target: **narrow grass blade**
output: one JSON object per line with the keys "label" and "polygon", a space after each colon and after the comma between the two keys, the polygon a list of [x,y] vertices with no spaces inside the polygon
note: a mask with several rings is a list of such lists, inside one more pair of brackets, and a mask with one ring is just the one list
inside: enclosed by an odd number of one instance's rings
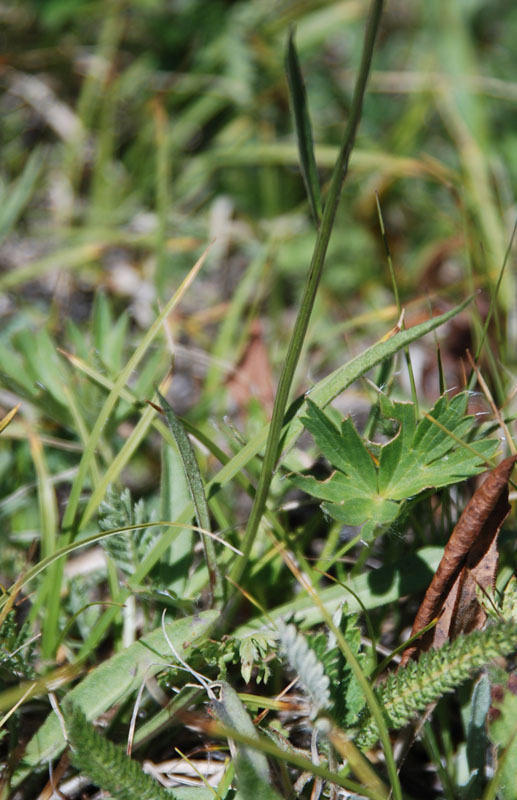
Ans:
{"label": "narrow grass blade", "polygon": [[73,485],[63,521],[63,529],[66,531],[70,529],[75,519],[80,496],[86,475],[104,427],[119,398],[121,391],[132,372],[138,365],[162,327],[163,322],[181,299],[194,280],[205,260],[208,253],[208,247],[152,324],[129,360],[121,371],[96,420],[79,466],[78,473]]}
{"label": "narrow grass blade", "polygon": [[1,203],[0,218],[0,243],[12,229],[20,215],[29,201],[33,192],[44,162],[44,153],[39,147],[32,152],[27,161],[22,173],[13,186],[4,192],[6,196],[5,201]]}
{"label": "narrow grass blade", "polygon": [[279,453],[284,416],[293,379],[307,330],[322,272],[332,229],[361,114],[363,100],[372,59],[375,40],[383,7],[383,0],[373,0],[367,24],[360,68],[352,102],[351,111],[342,146],[332,176],[328,197],[326,201],[321,225],[318,234],[305,288],[279,382],[269,429],[261,472],[242,547],[244,555],[234,563],[230,574],[234,582],[238,583],[246,567],[266,506],[270,486]]}
{"label": "narrow grass blade", "polygon": [[[33,433],[30,437],[31,452],[37,475],[40,535],[41,554],[43,558],[51,556],[56,548],[58,513],[55,491],[50,478],[42,445],[38,437]],[[59,591],[56,586],[55,573],[58,565],[54,564],[40,588],[45,595],[46,611],[43,622],[42,643],[42,654],[44,658],[53,658],[58,639],[58,629],[60,605],[61,600]]]}
{"label": "narrow grass blade", "polygon": [[[162,445],[161,460],[160,499],[160,518],[172,520],[179,515],[190,502],[190,495],[180,455],[176,447],[171,446],[169,442],[163,441]],[[184,596],[185,588],[187,583],[193,556],[193,532],[187,527],[180,531],[164,560],[164,567],[167,571],[167,582],[170,590],[180,597]]]}
{"label": "narrow grass blade", "polygon": [[288,39],[286,58],[286,70],[300,158],[300,166],[316,228],[319,228],[322,214],[322,206],[319,179],[313,146],[312,132],[305,88],[294,40],[294,30],[291,30]]}
{"label": "narrow grass blade", "polygon": [[0,419],[0,433],[7,428],[7,427],[13,419],[18,411],[22,403],[19,403],[11,409],[5,414],[3,418]]}
{"label": "narrow grass blade", "polygon": [[[153,421],[155,414],[154,409],[149,405],[142,413],[138,422],[120,450],[112,460],[102,478],[94,489],[83,513],[82,520],[83,526],[91,518],[104,496],[109,484],[115,482],[137,448],[146,435]],[[170,379],[167,375],[160,387],[164,392],[168,386]]]}
{"label": "narrow grass blade", "polygon": [[[191,443],[184,429],[173,410],[163,396],[158,391],[158,396],[163,408],[167,423],[175,439],[183,464],[185,474],[194,506],[197,521],[200,528],[210,531],[210,514],[205,494],[203,482],[195,454]],[[222,581],[217,562],[213,542],[207,537],[202,537],[213,600],[222,600]]]}

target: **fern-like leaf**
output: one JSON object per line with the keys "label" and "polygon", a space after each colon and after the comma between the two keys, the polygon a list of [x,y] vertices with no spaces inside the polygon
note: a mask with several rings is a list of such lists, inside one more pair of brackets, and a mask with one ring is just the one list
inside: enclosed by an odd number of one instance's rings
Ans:
{"label": "fern-like leaf", "polygon": [[[356,725],[359,715],[365,704],[364,694],[349,664],[338,646],[332,633],[326,635],[321,632],[309,638],[310,645],[323,665],[324,671],[329,678],[331,703],[333,715],[337,724],[344,729],[348,729]],[[340,630],[360,664],[364,662],[365,657],[361,650],[361,632],[359,627],[357,614],[346,613],[346,604],[334,614],[334,622]]]}
{"label": "fern-like leaf", "polygon": [[34,677],[35,673],[33,665],[35,642],[29,640],[29,624],[27,620],[20,628],[17,624],[14,609],[7,614],[7,615],[0,629],[0,690],[22,679],[29,679]]}
{"label": "fern-like leaf", "polygon": [[[101,540],[101,544],[107,553],[112,557],[119,569],[131,576],[160,535],[160,528],[145,528],[129,531]],[[110,485],[107,491],[106,499],[100,506],[100,512],[99,527],[105,531],[141,524],[151,521],[147,516],[142,499],[134,504],[130,492],[127,488],[120,492]]]}
{"label": "fern-like leaf", "polygon": [[[387,725],[392,728],[400,728],[409,722],[429,704],[436,701],[443,695],[452,691],[473,673],[495,658],[509,654],[517,649],[517,625],[514,621],[494,626],[462,636],[436,650],[432,650],[423,654],[417,662],[411,662],[404,668],[390,675],[384,684],[376,689],[377,697],[385,715]],[[366,748],[373,746],[378,737],[376,722],[369,716],[362,721],[356,742],[359,747]]]}
{"label": "fern-like leaf", "polygon": [[123,749],[99,734],[78,708],[65,707],[64,711],[71,748],[71,760],[75,767],[87,774],[94,784],[107,791],[116,800],[174,800],[175,795],[161,786],[150,776],[143,772],[139,764],[127,756]]}

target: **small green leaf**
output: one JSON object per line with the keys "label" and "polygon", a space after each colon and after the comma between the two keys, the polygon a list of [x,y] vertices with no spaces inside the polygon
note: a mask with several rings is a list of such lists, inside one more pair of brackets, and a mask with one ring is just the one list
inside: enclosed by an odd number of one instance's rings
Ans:
{"label": "small green leaf", "polygon": [[0,215],[0,241],[2,241],[12,229],[28,203],[35,188],[41,169],[45,162],[45,151],[41,148],[36,148],[30,155],[20,176],[11,186],[3,192]]}
{"label": "small green leaf", "polygon": [[238,756],[235,762],[235,766],[238,788],[236,800],[249,800],[251,797],[254,800],[281,800],[281,797],[269,784],[254,768],[252,763],[242,756]]}
{"label": "small green leaf", "polygon": [[[162,444],[160,494],[160,520],[176,520],[188,504],[190,499],[189,489],[178,450],[164,441]],[[181,596],[183,595],[188,578],[193,556],[193,531],[187,527],[179,532],[168,552],[160,563],[161,571],[169,589]]]}
{"label": "small green leaf", "polygon": [[315,224],[319,228],[322,212],[319,178],[314,154],[312,132],[305,88],[294,41],[294,30],[291,30],[288,40],[286,59],[286,70],[298,144],[301,171]]}

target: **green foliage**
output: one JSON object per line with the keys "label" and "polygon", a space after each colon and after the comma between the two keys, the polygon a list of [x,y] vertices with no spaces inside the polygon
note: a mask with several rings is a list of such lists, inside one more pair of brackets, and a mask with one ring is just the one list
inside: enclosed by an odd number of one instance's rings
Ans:
{"label": "green foliage", "polygon": [[[423,653],[417,662],[411,661],[405,667],[390,675],[387,680],[375,690],[389,728],[400,728],[412,720],[417,713],[446,693],[451,691],[468,678],[472,673],[496,658],[507,655],[517,650],[517,626],[514,621],[491,626],[482,631],[477,631],[461,636],[437,649]],[[374,744],[378,736],[376,724],[368,714],[361,722],[356,742],[360,747],[369,748]]]}
{"label": "green foliage", "polygon": [[261,775],[255,770],[253,765],[248,759],[238,756],[235,762],[235,769],[238,787],[238,792],[236,796],[236,800],[248,800],[248,798],[254,798],[254,800],[281,800],[281,797]]}
{"label": "green foliage", "polygon": [[20,626],[16,623],[16,614],[14,609],[7,614],[0,628],[0,690],[22,679],[30,679],[35,676],[34,661],[35,641],[30,641],[30,628],[28,620]]}
{"label": "green foliage", "polygon": [[[493,455],[498,445],[498,440],[478,440],[473,425],[474,417],[465,415],[469,395],[464,391],[449,400],[446,395],[440,398],[429,413],[445,430],[437,426],[426,417],[416,423],[413,403],[393,402],[384,395],[380,395],[380,409],[384,419],[395,420],[398,430],[391,440],[382,445],[363,441],[350,418],[344,419],[339,431],[333,423],[311,400],[307,400],[308,415],[303,420],[305,427],[311,432],[320,451],[329,461],[335,470],[325,482],[308,475],[292,474],[289,478],[296,486],[325,501],[322,505],[323,510],[332,517],[348,525],[362,525],[362,538],[368,540],[403,513],[405,503],[427,489],[447,486],[482,472],[485,468],[486,459]],[[472,449],[461,446],[461,441],[476,444]]]}
{"label": "green foliage", "polygon": [[314,154],[311,123],[307,105],[307,98],[301,70],[294,40],[294,32],[291,31],[288,41],[286,60],[286,69],[300,157],[300,166],[314,222],[317,228],[320,224],[322,212],[319,178]]}
{"label": "green foliage", "polygon": [[241,674],[244,681],[248,683],[251,678],[252,671],[255,667],[257,671],[255,678],[257,683],[267,683],[271,673],[270,668],[266,660],[266,656],[270,654],[276,644],[276,637],[271,633],[267,631],[257,631],[243,637],[240,641],[239,646],[239,656],[241,664]]}
{"label": "green foliage", "polygon": [[[193,447],[183,426],[174,411],[165,398],[158,393],[158,396],[163,407],[167,424],[174,438],[180,456],[183,463],[184,472],[194,507],[198,527],[209,534],[211,530],[210,514],[201,474]],[[201,534],[208,572],[210,577],[210,584],[214,600],[220,601],[222,599],[223,585],[212,539],[208,536]]]}
{"label": "green foliage", "polygon": [[323,665],[318,659],[315,652],[309,645],[305,637],[297,631],[296,627],[291,624],[287,625],[279,624],[279,649],[284,655],[292,671],[297,675],[299,682],[308,696],[311,708],[311,716],[315,716],[320,711],[329,709],[330,701],[329,676],[325,673]]}
{"label": "green foliage", "polygon": [[127,756],[122,747],[116,745],[107,738],[98,733],[79,708],[64,704],[64,712],[71,751],[71,760],[76,768],[85,772],[94,784],[106,791],[116,800],[133,800],[137,797],[143,800],[170,800],[176,796],[161,786],[150,776],[143,772],[139,764]]}
{"label": "green foliage", "polygon": [[[233,688],[226,682],[222,681],[220,685],[220,700],[213,700],[213,707],[218,718],[225,726],[258,741],[259,737],[258,732],[242,702]],[[263,782],[269,782],[269,768],[266,756],[260,751],[244,745],[239,745],[238,750],[242,758],[252,765],[253,770]]]}
{"label": "green foliage", "polygon": [[513,671],[506,679],[504,684],[495,685],[492,689],[492,705],[489,715],[489,725],[488,730],[491,741],[498,749],[498,764],[496,775],[498,780],[499,796],[504,800],[515,800],[517,796],[517,674]]}
{"label": "green foliage", "polygon": [[[326,636],[320,633],[310,641],[323,665],[324,669],[330,680],[330,692],[333,715],[338,725],[346,730],[354,726],[365,704],[364,694],[350,665],[337,645],[331,632]],[[357,614],[346,613],[346,604],[336,612],[335,621],[357,660],[364,669],[365,656],[361,648],[361,631],[359,627]]]}
{"label": "green foliage", "polygon": [[[143,682],[175,662],[175,656],[171,649],[171,643],[176,653],[180,653],[184,660],[189,657],[192,647],[201,639],[207,638],[217,619],[217,612],[203,611],[193,617],[180,618],[153,631],[101,663],[67,693],[66,700],[85,713],[89,720],[93,720],[113,706],[126,700],[140,689]],[[26,747],[23,759],[18,766],[16,779],[19,783],[28,772],[42,761],[52,759],[60,754],[65,745],[59,719],[51,712]]]}
{"label": "green foliage", "polygon": [[[276,741],[292,756],[297,712],[276,717],[271,696],[283,685],[270,620],[291,619],[311,631],[343,602],[341,584],[318,588],[322,607],[296,588],[269,536],[291,549],[301,569],[313,579],[324,569],[354,589],[353,612],[375,609],[371,619],[374,637],[410,626],[409,605],[397,601],[424,588],[435,568],[461,491],[423,500],[422,494],[477,474],[496,446],[484,427],[470,426],[462,400],[442,398],[430,413],[481,455],[477,457],[406,405],[380,397],[381,422],[358,379],[437,328],[448,386],[465,385],[460,362],[465,347],[484,341],[478,363],[507,422],[515,417],[515,332],[509,323],[515,276],[508,268],[498,295],[495,282],[507,247],[517,165],[512,50],[517,10],[506,2],[418,2],[403,16],[387,8],[358,141],[347,169],[353,136],[343,136],[345,119],[357,123],[363,85],[353,100],[349,91],[358,66],[367,3],[188,0],[173,4],[152,0],[29,0],[10,4],[4,17],[9,69],[1,76],[4,130],[0,182],[0,417],[21,399],[21,410],[0,438],[2,586],[21,576],[30,620],[19,630],[9,616],[0,634],[7,646],[0,657],[1,715],[22,701],[1,751],[18,764],[17,742],[32,737],[14,779],[23,800],[41,790],[51,761],[66,746],[58,720],[45,703],[55,639],[68,659],[77,655],[87,674],[59,689],[90,718],[109,711],[126,723],[135,694],[149,676],[166,677],[175,694],[164,709],[142,694],[148,716],[134,732],[143,747],[204,694],[187,686],[162,629],[149,632],[165,586],[179,619],[164,626],[177,654],[205,675],[262,685],[267,722],[284,726]],[[303,673],[337,724],[352,736],[369,715],[356,678],[330,635],[321,632],[292,635]],[[303,414],[317,431],[335,475],[322,484],[302,475],[339,523],[363,525],[362,537],[370,540],[393,523],[401,535],[378,539],[367,571],[360,560],[347,576],[342,556],[356,560],[357,548],[339,541],[339,526],[299,508],[297,520],[283,505],[288,484],[280,474],[308,464],[303,441],[297,446]],[[447,797],[479,798],[485,787],[458,781],[461,763],[480,774],[487,756],[483,732],[487,682],[474,695],[463,743],[440,735],[431,756]],[[256,419],[229,398],[229,376],[237,378],[256,322],[274,385],[286,363],[270,436],[264,408]],[[502,711],[492,737],[499,750],[499,764],[485,800],[515,785],[512,686],[500,665],[493,711]],[[123,579],[112,568],[71,578],[65,561],[96,532],[99,510],[103,526],[143,522],[144,528],[105,540]],[[232,756],[220,797],[278,797],[246,757]],[[391,441],[381,445],[369,441],[325,406],[355,382],[352,398]],[[237,596],[207,619],[210,576],[219,570],[224,593],[238,592],[225,575],[260,601],[264,614],[254,618]],[[428,409],[434,395],[432,343],[423,340],[413,351],[418,405]],[[147,403],[170,368],[173,357],[172,404],[186,419],[169,428]],[[194,515],[246,554],[242,557],[217,544],[203,560],[189,525]],[[216,244],[180,309],[167,302],[214,233]],[[319,241],[295,338],[285,328],[296,314],[322,208],[328,227]],[[294,768],[304,771],[295,788],[309,796],[310,763],[306,757],[289,771],[276,771],[278,793],[291,797]],[[356,614],[342,614],[340,628],[351,654],[366,671]],[[375,201],[376,190],[386,223],[385,245],[393,247],[394,289],[383,266]],[[501,606],[479,597],[496,624],[517,619],[511,584]],[[151,516],[124,491],[104,494],[117,481],[178,527],[148,528]],[[202,463],[173,446],[175,425],[202,444]],[[225,413],[239,430],[240,445],[221,441],[213,429]],[[50,536],[40,486],[55,495],[55,542]],[[331,745],[312,729],[320,761],[343,773],[332,761]],[[503,534],[500,558],[505,578],[514,568],[513,554]],[[35,472],[29,438],[44,448],[44,474]],[[284,405],[318,375],[309,401]],[[256,489],[260,500],[247,538],[242,533]],[[409,327],[386,338],[401,309]],[[50,573],[44,557],[55,546],[62,554]],[[42,658],[31,638],[50,630]],[[23,699],[34,666],[38,696]],[[347,790],[360,797],[372,787],[363,779]],[[399,800],[401,791],[392,772],[388,791]],[[211,792],[195,788],[176,793],[196,798]],[[177,744],[178,727],[167,730],[163,740]],[[460,301],[478,287],[482,290],[473,304]],[[357,356],[343,358],[343,338]],[[330,175],[343,140],[340,168]],[[387,368],[378,386],[396,378]],[[337,187],[348,172],[339,207]],[[133,595],[121,626],[121,607]]]}
{"label": "green foliage", "polygon": [[119,491],[115,486],[109,485],[106,495],[106,499],[99,505],[99,526],[102,530],[107,531],[134,525],[144,525],[139,529],[124,532],[101,540],[102,546],[113,559],[119,568],[127,575],[132,575],[153,546],[160,535],[160,529],[155,527],[146,528],[144,523],[154,521],[147,516],[143,499],[133,504],[129,488]]}

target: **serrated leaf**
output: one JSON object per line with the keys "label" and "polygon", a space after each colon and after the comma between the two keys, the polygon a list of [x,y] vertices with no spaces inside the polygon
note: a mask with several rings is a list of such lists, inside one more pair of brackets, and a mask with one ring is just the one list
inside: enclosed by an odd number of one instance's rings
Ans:
{"label": "serrated leaf", "polygon": [[[402,510],[403,503],[429,488],[440,488],[466,479],[483,471],[486,459],[492,456],[499,444],[497,440],[474,440],[474,450],[462,447],[455,439],[472,442],[474,416],[465,416],[468,399],[467,393],[461,393],[450,400],[445,395],[439,399],[429,414],[442,428],[426,417],[417,423],[413,404],[392,401],[381,394],[380,409],[385,419],[395,420],[397,431],[389,442],[379,447],[363,441],[350,418],[344,419],[340,432],[324,413],[311,401],[307,400],[308,414],[302,421],[312,435],[319,449],[335,469],[328,479],[320,481],[310,475],[291,475],[290,480],[298,487],[324,501],[321,508],[329,515],[347,525],[363,525],[362,538],[369,538],[377,527],[384,526],[395,520]],[[379,452],[379,467],[374,464],[371,451]]]}
{"label": "serrated leaf", "polygon": [[[475,453],[457,444],[447,432],[426,417],[415,426],[413,405],[409,403],[392,403],[381,400],[381,407],[384,413],[399,422],[399,430],[395,437],[382,448],[379,469],[379,492],[395,500],[404,500],[428,488],[439,488],[465,479],[481,472],[485,467],[483,462],[494,453],[498,445],[497,440],[475,441]],[[474,416],[465,416],[468,397],[466,393],[461,393],[448,402],[445,396],[439,399],[429,414],[458,439],[468,441],[474,420]]]}

